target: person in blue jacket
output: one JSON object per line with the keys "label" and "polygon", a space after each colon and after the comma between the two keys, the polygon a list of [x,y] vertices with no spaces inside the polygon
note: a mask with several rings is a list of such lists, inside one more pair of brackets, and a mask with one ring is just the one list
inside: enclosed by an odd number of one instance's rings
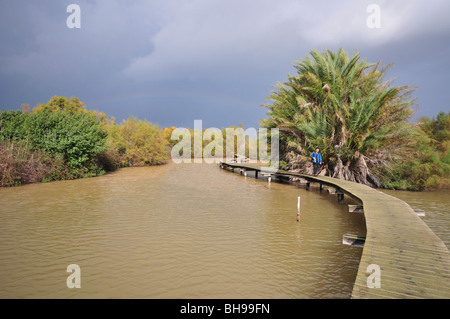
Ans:
{"label": "person in blue jacket", "polygon": [[322,164],[322,156],[319,148],[316,148],[314,152],[311,153],[310,158],[312,159],[313,167],[313,174],[316,175],[317,175],[319,169]]}

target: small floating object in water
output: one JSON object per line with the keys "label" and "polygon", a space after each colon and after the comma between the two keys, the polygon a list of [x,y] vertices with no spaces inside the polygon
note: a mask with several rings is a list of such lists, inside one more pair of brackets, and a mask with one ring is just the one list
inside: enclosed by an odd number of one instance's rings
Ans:
{"label": "small floating object in water", "polygon": [[348,234],[343,235],[343,239],[342,243],[346,245],[354,246],[359,247],[363,247],[366,239],[366,237],[346,233]]}
{"label": "small floating object in water", "polygon": [[360,213],[364,213],[364,210],[362,205],[349,205],[348,204],[349,212]]}
{"label": "small floating object in water", "polygon": [[425,215],[425,211],[419,209],[415,209],[414,212],[418,215],[416,216],[424,217]]}

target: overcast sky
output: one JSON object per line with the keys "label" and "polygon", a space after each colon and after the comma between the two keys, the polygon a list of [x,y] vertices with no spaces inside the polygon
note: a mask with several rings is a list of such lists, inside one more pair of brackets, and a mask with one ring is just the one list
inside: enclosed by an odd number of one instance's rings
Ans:
{"label": "overcast sky", "polygon": [[[203,127],[225,127],[242,123],[246,127],[258,127],[259,120],[265,117],[266,110],[261,106],[277,82],[286,80],[288,73],[294,74],[293,62],[305,57],[310,50],[337,49],[341,47],[351,53],[356,49],[370,62],[394,63],[394,67],[388,74],[388,78],[396,78],[394,84],[405,84],[418,87],[414,95],[417,99],[417,116],[434,116],[440,111],[449,111],[450,31],[450,0],[421,1],[413,0],[366,1],[357,0],[325,1],[279,0],[70,0],[0,0],[0,109],[18,109],[23,102],[34,106],[38,103],[46,102],[53,96],[76,96],[91,109],[100,110],[120,120],[132,115],[157,123],[161,126],[193,127],[194,119],[203,119]],[[68,4],[78,4],[81,10],[81,28],[68,28],[66,21],[71,14],[66,11]],[[380,28],[369,28],[367,20],[373,21],[373,11],[366,12],[370,4],[377,4],[380,9]]]}

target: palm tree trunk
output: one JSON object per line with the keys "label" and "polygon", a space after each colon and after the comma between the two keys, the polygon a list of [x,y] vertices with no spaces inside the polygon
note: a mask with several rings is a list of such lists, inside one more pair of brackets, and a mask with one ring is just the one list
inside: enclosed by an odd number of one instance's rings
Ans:
{"label": "palm tree trunk", "polygon": [[342,162],[342,161],[338,155],[338,158],[336,162],[336,164],[333,171],[333,176],[331,177],[339,179],[344,179],[344,166]]}
{"label": "palm tree trunk", "polygon": [[352,169],[354,173],[355,179],[356,182],[364,184],[373,187],[380,187],[383,185],[382,184],[379,177],[371,173],[364,156],[360,155]]}

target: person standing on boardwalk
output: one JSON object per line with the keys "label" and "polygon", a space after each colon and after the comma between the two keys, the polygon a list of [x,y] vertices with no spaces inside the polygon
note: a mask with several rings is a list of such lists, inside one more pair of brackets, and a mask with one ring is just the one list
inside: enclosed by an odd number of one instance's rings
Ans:
{"label": "person standing on boardwalk", "polygon": [[319,169],[322,164],[322,156],[319,148],[316,148],[314,152],[311,153],[310,158],[312,159],[313,167],[313,174],[316,175],[317,175]]}

